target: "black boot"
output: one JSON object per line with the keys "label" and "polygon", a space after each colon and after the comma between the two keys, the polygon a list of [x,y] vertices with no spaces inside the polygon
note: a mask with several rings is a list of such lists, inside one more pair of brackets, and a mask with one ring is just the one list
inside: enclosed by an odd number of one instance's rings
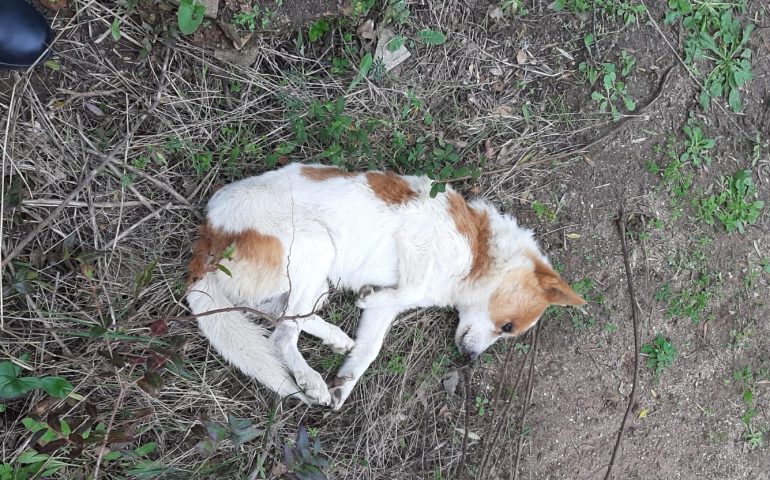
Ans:
{"label": "black boot", "polygon": [[53,34],[44,16],[24,0],[0,0],[0,68],[26,68],[33,64],[47,48],[53,38]]}

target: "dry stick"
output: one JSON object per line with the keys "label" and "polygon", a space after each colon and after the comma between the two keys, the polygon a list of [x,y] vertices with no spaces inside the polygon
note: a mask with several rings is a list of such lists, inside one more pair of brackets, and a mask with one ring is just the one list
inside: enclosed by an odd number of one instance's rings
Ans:
{"label": "dry stick", "polygon": [[28,234],[21,240],[11,252],[0,261],[0,270],[4,269],[8,264],[12,260],[21,253],[24,248],[31,242],[65,209],[67,204],[77,196],[90,182],[94,180],[101,170],[117,156],[125,147],[144,122],[152,113],[156,109],[159,104],[168,79],[167,72],[170,56],[171,48],[167,46],[166,55],[161,73],[161,81],[154,100],[148,109],[140,117],[128,133],[101,161],[97,166],[93,168],[66,197],[62,199],[62,203],[57,207]]}
{"label": "dry stick", "polygon": [[[489,445],[490,448],[485,449],[478,475],[479,478],[484,478],[484,473],[493,453],[492,446],[496,445],[498,438],[507,422],[501,421],[496,422],[492,421],[493,433],[485,438],[485,445]],[[522,377],[524,369],[533,351],[530,349],[524,358],[518,371],[513,387],[513,391],[516,392]],[[510,413],[514,405],[514,401],[510,400],[501,414],[498,418],[505,419],[510,418]],[[493,412],[496,412],[497,408],[493,406]],[[515,349],[511,348],[509,353]]]}
{"label": "dry stick", "polygon": [[530,362],[527,383],[527,393],[520,420],[519,438],[517,444],[515,460],[512,479],[515,480],[518,476],[519,466],[523,441],[524,437],[523,431],[524,425],[531,401],[534,388],[534,368],[538,343],[540,323],[538,323],[534,331],[532,349],[532,356]]}
{"label": "dry stick", "polygon": [[617,221],[620,234],[624,264],[628,285],[628,289],[631,305],[634,334],[634,369],[632,389],[629,399],[626,411],[624,415],[604,480],[611,480],[612,472],[622,442],[628,419],[634,406],[637,390],[640,365],[640,320],[638,314],[638,308],[635,295],[634,282],[630,264],[628,248],[626,238],[625,221],[626,223],[625,213],[621,205]]}
{"label": "dry stick", "polygon": [[465,405],[464,432],[461,449],[461,454],[455,473],[455,478],[461,480],[464,471],[465,459],[467,451],[467,444],[469,433],[469,428],[471,404],[470,398],[471,396],[470,392],[471,388],[470,384],[471,378],[471,367],[463,370],[464,377]]}
{"label": "dry stick", "polygon": [[115,371],[116,378],[117,378],[120,385],[120,391],[116,401],[106,429],[104,439],[99,449],[97,458],[94,469],[93,476],[92,475],[93,480],[97,480],[99,475],[100,467],[109,437],[109,435],[114,425],[117,412],[121,405],[126,391],[126,387],[119,377],[119,373]]}

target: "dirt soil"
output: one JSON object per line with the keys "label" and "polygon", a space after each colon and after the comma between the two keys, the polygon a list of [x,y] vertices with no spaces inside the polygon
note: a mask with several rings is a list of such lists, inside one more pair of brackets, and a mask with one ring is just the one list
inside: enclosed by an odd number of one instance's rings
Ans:
{"label": "dirt soil", "polygon": [[[704,110],[697,100],[708,69],[691,73],[683,66],[685,37],[681,26],[664,24],[667,6],[647,1],[650,10],[627,24],[597,8],[593,13],[553,12],[542,2],[389,2],[409,9],[406,18],[385,2],[335,21],[312,43],[306,25],[332,11],[297,9],[298,25],[249,39],[257,57],[245,67],[214,61],[212,50],[231,47],[213,19],[189,39],[168,30],[175,20],[174,8],[140,0],[130,12],[123,3],[74,4],[49,15],[61,36],[54,59],[30,72],[0,72],[0,107],[3,113],[3,259],[32,231],[35,235],[3,272],[0,361],[13,359],[27,375],[65,377],[75,389],[65,401],[38,390],[17,398],[0,399],[1,468],[20,469],[20,456],[33,449],[59,465],[49,478],[314,478],[292,463],[285,453],[301,427],[320,441],[324,471],[330,479],[604,479],[632,390],[636,351],[629,289],[618,224],[624,222],[643,345],[660,338],[677,353],[655,373],[655,353],[642,353],[636,395],[613,470],[615,479],[769,479],[770,475],[770,218],[766,205],[743,234],[703,220],[699,207],[737,172],[748,168],[755,188],[747,200],[770,202],[770,9],[753,0],[737,18],[757,25],[749,40],[753,79],[740,89],[742,112],[734,114],[723,97]],[[408,313],[392,329],[381,354],[340,413],[280,401],[221,360],[189,320],[184,300],[185,265],[205,201],[218,186],[289,161],[333,161],[350,168],[393,168],[403,173],[428,172],[436,164],[407,155],[423,142],[427,152],[453,145],[463,165],[480,168],[478,180],[464,174],[454,185],[468,197],[485,197],[532,229],[554,265],[589,302],[583,311],[551,308],[532,333],[491,348],[472,369],[464,368],[453,346],[454,312],[437,309]],[[587,82],[578,65],[622,64],[621,50],[636,60],[623,82],[638,107],[615,121],[591,97],[603,84]],[[355,32],[367,19],[403,34],[412,57],[390,73],[373,70],[359,83],[356,68],[376,43]],[[697,125],[713,143],[711,161],[666,169],[688,148],[685,128]],[[353,334],[358,316],[351,294],[336,293],[323,315]],[[343,360],[309,338],[301,341],[310,363],[330,379]],[[344,97],[343,116],[328,117],[312,109]],[[427,46],[417,33],[428,28],[444,32],[446,42]],[[120,142],[155,99],[158,107],[122,147]],[[44,442],[24,421],[31,418],[53,431]],[[243,2],[219,2],[223,20],[230,19]],[[83,179],[117,146],[113,157],[91,182]],[[122,38],[115,42],[108,31],[114,17],[120,17]],[[78,437],[62,433],[61,419],[79,427]],[[82,183],[85,187],[58,213],[54,209]],[[227,426],[229,416],[245,419],[245,428]],[[337,121],[347,125],[338,137],[329,126]],[[342,149],[341,158],[329,153],[331,144]]]}

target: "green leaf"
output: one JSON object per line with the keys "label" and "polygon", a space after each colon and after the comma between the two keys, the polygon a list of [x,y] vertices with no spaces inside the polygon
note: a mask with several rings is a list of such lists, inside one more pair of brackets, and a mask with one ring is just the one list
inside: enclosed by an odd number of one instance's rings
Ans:
{"label": "green leaf", "polygon": [[589,33],[586,33],[583,39],[584,40],[584,44],[588,49],[594,43],[594,39],[593,34]]}
{"label": "green leaf", "polygon": [[739,89],[735,88],[731,88],[728,98],[728,102],[730,106],[734,113],[739,113],[741,109],[741,105]]}
{"label": "green leaf", "polygon": [[400,35],[396,35],[388,41],[386,47],[388,51],[392,53],[398,50],[404,45],[406,38]]}
{"label": "green leaf", "polygon": [[157,445],[156,442],[150,442],[148,443],[143,445],[139,447],[134,450],[134,453],[139,456],[145,456],[151,453],[155,450]]}
{"label": "green leaf", "polygon": [[193,0],[180,0],[177,16],[179,30],[184,34],[189,35],[195,32],[202,22],[204,17],[205,9],[203,5],[198,4]]}
{"label": "green leaf", "polygon": [[65,398],[73,389],[72,385],[65,379],[60,377],[44,377],[40,379],[40,387],[44,389],[50,396],[57,398]]}
{"label": "green leaf", "polygon": [[425,29],[418,32],[418,37],[421,41],[427,45],[440,45],[446,42],[446,36],[441,32],[429,29]]}
{"label": "green leaf", "polygon": [[372,66],[373,60],[371,52],[366,54],[359,63],[358,72],[356,76],[351,83],[348,89],[348,92],[354,88],[366,77]]}
{"label": "green leaf", "polygon": [[314,42],[321,38],[330,28],[330,25],[328,21],[324,19],[321,19],[311,24],[308,30],[308,38],[310,42]]}
{"label": "green leaf", "polygon": [[112,37],[116,42],[120,40],[121,36],[119,18],[116,17],[113,21],[111,25],[111,31]]}
{"label": "green leaf", "polygon": [[753,394],[752,390],[748,389],[746,389],[743,393],[742,397],[744,402],[748,405],[750,405],[753,401]]}

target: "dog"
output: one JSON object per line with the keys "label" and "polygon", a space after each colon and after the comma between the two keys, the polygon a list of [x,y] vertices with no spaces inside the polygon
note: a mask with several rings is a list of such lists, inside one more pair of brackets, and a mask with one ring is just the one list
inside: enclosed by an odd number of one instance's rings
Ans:
{"label": "dog", "polygon": [[[520,335],[534,325],[549,305],[580,306],[586,302],[554,271],[534,240],[532,231],[520,227],[514,219],[481,200],[468,203],[447,184],[445,192],[431,196],[431,179],[376,171],[355,173],[328,166],[293,163],[271,172],[234,182],[216,191],[207,205],[207,222],[200,227],[200,237],[193,245],[187,301],[194,315],[244,304],[283,319],[271,333],[235,309],[197,318],[200,328],[216,351],[229,362],[280,395],[340,409],[369,365],[376,359],[391,324],[401,312],[429,306],[454,307],[460,315],[455,340],[459,351],[471,361],[499,339]],[[370,290],[356,302],[362,311],[355,340],[317,315],[332,286],[355,291]],[[319,373],[310,368],[296,346],[302,331],[318,338],[338,353],[350,352],[329,388]]]}

